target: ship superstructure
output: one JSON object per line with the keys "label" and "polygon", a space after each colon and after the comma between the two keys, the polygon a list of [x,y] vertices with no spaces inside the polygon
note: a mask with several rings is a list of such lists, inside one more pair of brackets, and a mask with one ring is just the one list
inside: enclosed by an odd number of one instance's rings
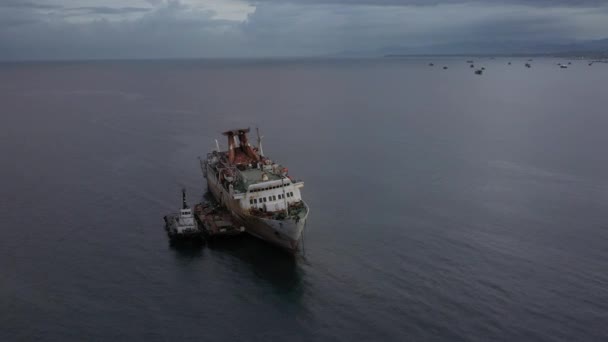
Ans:
{"label": "ship superstructure", "polygon": [[302,199],[300,191],[304,183],[289,176],[287,168],[274,162],[263,154],[260,137],[258,132],[258,147],[253,147],[248,141],[247,134],[250,129],[235,129],[223,133],[228,139],[228,151],[220,151],[219,144],[217,150],[208,154],[206,159],[201,162],[201,166],[207,181],[209,191],[221,205],[225,206],[230,212],[245,228],[248,233],[262,239],[289,250],[294,251],[298,249],[302,234],[309,211],[308,207]]}

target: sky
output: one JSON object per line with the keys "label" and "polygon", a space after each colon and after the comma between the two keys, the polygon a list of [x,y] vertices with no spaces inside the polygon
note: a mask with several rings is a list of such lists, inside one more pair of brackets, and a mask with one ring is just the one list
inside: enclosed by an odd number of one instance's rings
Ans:
{"label": "sky", "polygon": [[325,56],[347,51],[352,53],[381,51],[440,52],[441,47],[512,44],[560,43],[608,38],[608,0],[311,0],[0,0],[0,60],[57,59],[248,57]]}

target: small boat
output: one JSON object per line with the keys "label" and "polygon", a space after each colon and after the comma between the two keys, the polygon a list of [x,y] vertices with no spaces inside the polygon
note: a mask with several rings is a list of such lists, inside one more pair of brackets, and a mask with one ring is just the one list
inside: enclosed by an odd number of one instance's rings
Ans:
{"label": "small boat", "polygon": [[449,68],[446,66],[444,66],[443,69],[446,70]]}
{"label": "small boat", "polygon": [[487,68],[483,67],[482,66],[481,70],[485,70]]}
{"label": "small boat", "polygon": [[429,66],[434,66],[434,64],[433,63],[429,63]]}
{"label": "small boat", "polygon": [[474,64],[472,64],[471,63],[470,68],[474,68]]}
{"label": "small boat", "polygon": [[182,189],[182,207],[178,213],[174,213],[164,216],[165,228],[171,241],[190,240],[202,240],[202,232],[192,213],[192,209],[187,205],[185,189]]}
{"label": "small boat", "polygon": [[470,60],[468,60],[467,63],[474,63],[474,61]]}
{"label": "small boat", "polygon": [[478,75],[482,75],[483,74],[483,70],[479,69],[475,71],[475,74]]}
{"label": "small boat", "polygon": [[568,67],[567,65],[562,65],[564,64],[560,65],[560,68],[565,69],[569,68]]}
{"label": "small boat", "polygon": [[508,65],[511,65],[513,63],[509,62],[508,61]]}
{"label": "small boat", "polygon": [[220,236],[231,236],[238,235],[245,232],[245,227],[237,224],[228,210],[224,207],[220,205],[214,205],[210,203],[200,203],[195,206],[195,215],[203,233],[209,239]]}
{"label": "small boat", "polygon": [[525,64],[525,65],[527,68],[531,68],[531,65],[528,63]]}

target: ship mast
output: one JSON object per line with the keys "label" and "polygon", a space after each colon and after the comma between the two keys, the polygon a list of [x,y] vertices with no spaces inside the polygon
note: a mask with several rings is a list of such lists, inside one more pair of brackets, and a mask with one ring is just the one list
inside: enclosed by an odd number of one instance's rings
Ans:
{"label": "ship mast", "polygon": [[257,136],[258,148],[258,152],[260,156],[260,157],[264,157],[262,146],[262,140],[263,136],[260,136],[259,128],[257,126],[256,128]]}
{"label": "ship mast", "polygon": [[182,188],[182,209],[188,209],[188,206],[186,202],[186,192],[185,188]]}

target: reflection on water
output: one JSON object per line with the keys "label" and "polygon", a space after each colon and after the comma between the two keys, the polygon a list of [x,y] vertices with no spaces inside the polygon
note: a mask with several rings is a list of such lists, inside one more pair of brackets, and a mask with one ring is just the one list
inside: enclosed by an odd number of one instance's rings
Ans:
{"label": "reflection on water", "polygon": [[273,286],[278,292],[291,292],[301,290],[302,277],[304,272],[301,264],[303,260],[300,255],[294,255],[258,239],[247,235],[243,235],[233,240],[218,240],[210,242],[208,246],[210,249],[227,255],[240,263],[248,266],[256,278],[267,282]]}
{"label": "reflection on water", "polygon": [[249,235],[243,235],[224,238],[218,238],[204,242],[184,241],[177,243],[170,243],[170,247],[178,258],[190,260],[194,258],[204,258],[205,250],[209,251],[233,268],[244,268],[249,269],[255,278],[269,284],[279,293],[289,294],[292,299],[301,295],[305,261],[304,257],[300,254],[292,254]]}
{"label": "reflection on water", "polygon": [[169,241],[168,243],[171,250],[175,252],[175,255],[181,258],[191,259],[203,256],[203,248],[206,241],[197,239],[198,240],[174,241]]}

